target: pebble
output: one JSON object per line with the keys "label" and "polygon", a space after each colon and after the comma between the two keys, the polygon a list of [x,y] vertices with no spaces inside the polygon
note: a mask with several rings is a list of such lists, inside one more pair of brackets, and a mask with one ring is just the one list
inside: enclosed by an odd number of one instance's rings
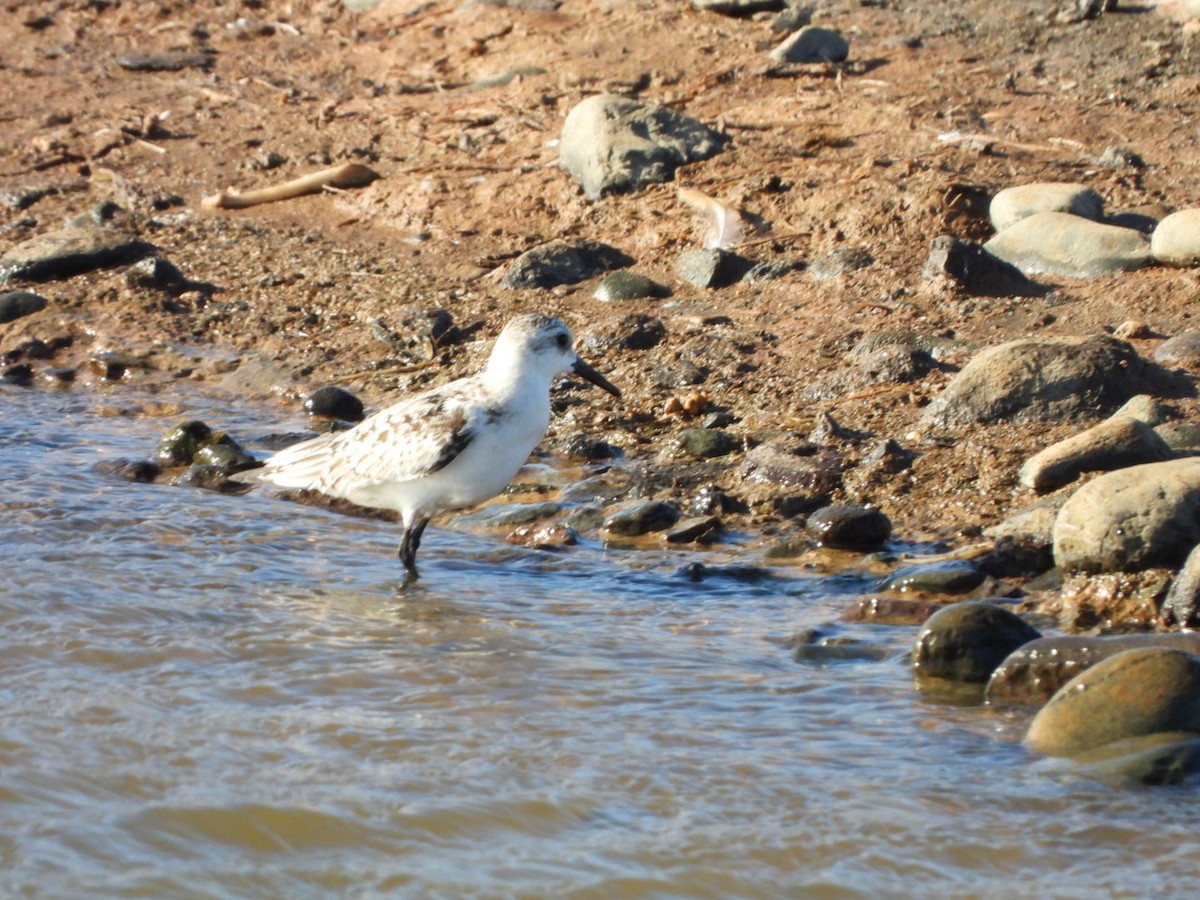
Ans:
{"label": "pebble", "polygon": [[717,535],[723,525],[718,517],[709,515],[682,519],[665,531],[664,538],[668,543],[680,544],[685,543],[710,543]]}
{"label": "pebble", "polygon": [[14,246],[0,256],[0,283],[16,278],[38,281],[62,279],[101,268],[133,262],[155,251],[154,247],[132,234],[115,229],[92,227],[69,227],[33,237]]}
{"label": "pebble", "polygon": [[843,62],[849,55],[849,43],[841,33],[835,30],[812,25],[807,25],[789,36],[771,51],[770,58],[774,63],[793,63],[802,64],[836,62]]}
{"label": "pebble", "polygon": [[635,260],[618,249],[599,242],[587,240],[566,241],[556,240],[530,249],[513,261],[503,276],[502,285],[509,289],[545,289],[577,283],[607,271],[632,265]]}
{"label": "pebble", "polygon": [[308,396],[303,405],[306,412],[310,416],[342,420],[348,422],[358,422],[364,418],[364,407],[362,401],[352,393],[338,386],[327,385],[319,388]]}
{"label": "pebble", "polygon": [[1099,223],[1063,212],[1039,212],[1021,219],[986,242],[983,248],[993,255],[1015,266],[1027,275],[1044,274],[1071,277],[1092,277],[1136,269],[1151,262],[1150,241],[1137,230]]}
{"label": "pebble", "polygon": [[1151,235],[1151,252],[1156,262],[1165,265],[1180,267],[1192,267],[1200,265],[1200,208],[1189,208],[1172,213],[1161,220]]}
{"label": "pebble", "polygon": [[836,455],[817,452],[815,445],[791,438],[779,438],[757,446],[747,453],[739,471],[744,481],[751,484],[770,485],[788,488],[787,495],[778,495],[776,506],[785,506],[793,510],[792,514],[811,511],[827,504],[832,493],[841,485],[841,461]]}
{"label": "pebble", "polygon": [[718,249],[694,249],[683,252],[677,259],[675,265],[675,272],[683,280],[694,286],[702,289],[726,287],[739,281],[753,268],[753,264],[744,258],[729,251]]}
{"label": "pebble", "polygon": [[39,312],[47,306],[47,299],[35,293],[26,291],[8,291],[0,294],[0,324],[11,322],[15,320]]}
{"label": "pebble", "polygon": [[1084,484],[1067,501],[1057,516],[1054,529],[1054,559],[1064,573],[1093,573],[1135,571],[1158,565],[1179,565],[1200,539],[1200,457],[1184,459],[1140,465],[1103,474]]}
{"label": "pebble", "polygon": [[997,667],[1017,648],[1041,636],[1037,630],[1011,611],[986,601],[968,601],[953,604],[940,610],[929,618],[920,630],[912,652],[912,668],[915,675],[924,678],[937,678],[974,683],[985,683]]}
{"label": "pebble", "polygon": [[1006,188],[998,192],[991,201],[989,208],[989,216],[995,232],[1001,232],[1021,220],[1037,213],[1050,212],[1066,213],[1098,222],[1104,215],[1103,199],[1091,188],[1077,183],[1035,183]]}
{"label": "pebble", "polygon": [[921,276],[927,280],[945,280],[972,296],[1030,296],[1045,292],[1042,288],[1028,278],[1016,267],[994,256],[980,245],[948,235],[940,235],[934,239]]}
{"label": "pebble", "polygon": [[917,564],[899,569],[882,580],[876,589],[883,591],[914,592],[950,594],[960,594],[969,592],[984,582],[985,574],[969,561],[951,559]]}
{"label": "pebble", "polygon": [[815,281],[825,281],[849,272],[866,268],[874,262],[874,258],[866,251],[858,248],[840,248],[812,262],[808,269],[809,274]]}
{"label": "pebble", "polygon": [[994,706],[1041,706],[1071,679],[1103,660],[1127,650],[1155,647],[1179,650],[1200,656],[1200,634],[1177,632],[1161,634],[1134,634],[1101,636],[1061,635],[1041,637],[1024,645],[1010,654],[992,674],[985,691],[985,701]]}
{"label": "pebble", "polygon": [[170,428],[160,440],[155,453],[155,462],[166,467],[175,467],[191,464],[196,452],[203,446],[212,441],[213,435],[211,428],[201,421],[193,420]]}
{"label": "pebble", "polygon": [[567,439],[559,448],[560,453],[570,458],[592,461],[615,459],[623,455],[621,449],[606,441],[584,434],[575,434]]}
{"label": "pebble", "polygon": [[662,501],[641,501],[625,507],[607,516],[603,523],[603,530],[611,535],[624,536],[637,536],[665,530],[674,525],[680,519],[680,513],[674,506]]}
{"label": "pebble", "polygon": [[626,270],[619,270],[608,275],[600,282],[594,294],[595,299],[606,302],[625,301],[649,298],[660,298],[669,295],[670,291],[665,287],[647,276]]}
{"label": "pebble", "polygon": [[1151,647],[1123,651],[1101,661],[1074,677],[1056,693],[1034,718],[1025,737],[1025,744],[1035,752],[1051,756],[1075,756],[1121,740],[1166,732],[1200,732],[1200,657],[1175,649]]}
{"label": "pebble", "polygon": [[613,94],[598,94],[584,99],[569,111],[564,122],[559,145],[560,165],[579,182],[587,199],[597,200],[606,193],[634,190],[647,185],[671,180],[678,166],[710,158],[722,150],[727,138],[699,121],[682,115],[669,108],[640,102]]}
{"label": "pebble", "polygon": [[[1189,553],[1174,579],[1162,604],[1161,613],[1164,623],[1182,628],[1192,628],[1200,626],[1200,543],[1189,552]],[[1193,652],[1200,654],[1200,645]],[[1200,635],[1196,635],[1196,639],[1200,642]]]}
{"label": "pebble", "polygon": [[133,53],[115,57],[113,61],[121,68],[132,71],[152,72],[179,71],[190,68],[199,69],[207,69],[215,63],[214,53],[180,51],[164,51],[155,53]]}
{"label": "pebble", "polygon": [[1200,331],[1184,331],[1163,342],[1155,351],[1153,357],[1154,361],[1164,366],[1182,369],[1191,372],[1200,372]]}
{"label": "pebble", "polygon": [[879,509],[862,506],[827,506],[817,510],[808,517],[806,527],[817,539],[822,546],[837,549],[868,551],[878,549],[883,546],[891,535],[891,521]]}
{"label": "pebble", "polygon": [[1042,493],[1054,490],[1075,480],[1085,472],[1110,471],[1144,463],[1167,461],[1175,454],[1162,438],[1147,424],[1125,415],[1115,416],[1081,433],[1043,449],[1025,462],[1018,473],[1021,485]]}
{"label": "pebble", "polygon": [[683,451],[694,458],[703,459],[721,457],[740,449],[741,443],[726,431],[700,427],[682,429],[675,440]]}
{"label": "pebble", "polygon": [[1106,336],[1053,338],[1022,338],[978,352],[927,407],[920,420],[924,426],[947,427],[1006,422],[1022,423],[1066,421],[1086,415],[1111,412],[1133,396],[1153,389],[1158,373],[1140,357],[1130,344]]}

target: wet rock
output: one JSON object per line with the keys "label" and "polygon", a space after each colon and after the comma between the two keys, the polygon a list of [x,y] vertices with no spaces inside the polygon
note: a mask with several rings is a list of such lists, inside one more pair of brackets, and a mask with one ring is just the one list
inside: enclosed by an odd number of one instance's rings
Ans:
{"label": "wet rock", "polygon": [[1028,275],[1044,274],[1071,277],[1092,277],[1140,268],[1151,261],[1150,241],[1138,231],[1100,223],[1062,212],[1041,212],[1021,219],[983,244],[985,250]]}
{"label": "wet rock", "polygon": [[193,465],[205,466],[217,469],[227,474],[257,467],[260,462],[229,437],[221,434],[219,442],[207,444],[196,451],[193,457]]}
{"label": "wet rock", "polygon": [[635,101],[612,94],[599,94],[584,99],[569,112],[564,123],[560,143],[560,165],[579,181],[588,200],[596,200],[608,192],[634,190],[646,185],[671,180],[677,167],[711,157],[723,148],[726,138],[704,124],[665,107]]}
{"label": "wet rock", "polygon": [[57,231],[35,236],[7,250],[0,258],[0,283],[16,278],[35,281],[55,280],[105,267],[129,263],[156,251],[154,247],[131,234],[114,229],[89,227],[69,227]]}
{"label": "wet rock", "polygon": [[960,594],[969,592],[979,586],[986,576],[970,561],[949,559],[917,564],[899,569],[881,581],[877,589],[883,590],[949,594]]}
{"label": "wet rock", "polygon": [[215,63],[215,55],[210,52],[164,51],[153,53],[131,53],[116,57],[112,61],[118,66],[129,71],[150,72],[172,72],[187,69],[208,69]]}
{"label": "wet rock", "polygon": [[231,480],[228,471],[221,466],[200,464],[192,464],[172,482],[177,486],[227,493],[239,492],[245,490],[245,485]]}
{"label": "wet rock", "polygon": [[571,458],[592,461],[615,459],[623,455],[621,449],[603,440],[591,437],[585,434],[576,434],[569,438],[559,448],[560,452]]}
{"label": "wet rock", "polygon": [[317,389],[304,402],[304,408],[307,414],[311,416],[334,419],[350,422],[362,421],[364,414],[364,407],[360,399],[350,392],[340,387],[328,385]]}
{"label": "wet rock", "polygon": [[1125,632],[1152,629],[1159,623],[1159,610],[1174,572],[1170,569],[1152,568],[1136,572],[1123,572],[1092,575],[1070,575],[1063,580],[1057,597],[1043,602],[1039,608],[1041,612],[1056,615],[1060,626],[1070,631]]}
{"label": "wet rock", "polygon": [[840,486],[842,463],[840,457],[828,452],[817,452],[816,446],[791,438],[774,439],[757,447],[747,453],[740,470],[743,481],[750,485],[768,485],[784,489],[770,492],[769,505],[780,514],[787,516],[807,513],[829,503],[832,495]]}
{"label": "wet rock", "polygon": [[1131,397],[1148,389],[1160,374],[1140,357],[1130,344],[1107,337],[1064,338],[1028,338],[1013,341],[978,352],[928,407],[920,419],[925,426],[950,427],[1008,421],[1018,423],[1066,421],[1087,415],[1112,411]]}
{"label": "wet rock", "polygon": [[28,387],[32,385],[33,381],[33,370],[31,366],[23,363],[5,367],[0,375],[0,379],[3,383],[23,387]]}
{"label": "wet rock", "polygon": [[842,614],[842,621],[850,623],[865,623],[887,625],[921,625],[939,610],[946,608],[944,604],[921,600],[883,597],[869,597],[855,601]]}
{"label": "wet rock", "polygon": [[989,214],[994,230],[1002,232],[1019,221],[1037,213],[1052,212],[1064,213],[1096,221],[1102,219],[1104,214],[1103,201],[1099,194],[1085,185],[1070,183],[1036,183],[1027,185],[1015,186],[999,191],[991,201]]}
{"label": "wet rock", "polygon": [[912,655],[912,667],[915,675],[924,678],[936,678],[975,683],[986,682],[998,666],[1017,648],[1040,637],[1040,632],[1010,611],[987,601],[958,602],[937,612],[927,620],[917,636]]}
{"label": "wet rock", "polygon": [[1200,736],[1187,732],[1164,732],[1112,742],[1094,750],[1079,754],[1065,771],[1089,779],[1121,778],[1130,779],[1148,786],[1179,785],[1200,770]]}
{"label": "wet rock", "polygon": [[1167,367],[1183,369],[1190,372],[1200,372],[1200,331],[1185,331],[1170,338],[1161,344],[1156,350],[1153,357],[1155,362]]}
{"label": "wet rock", "polygon": [[995,706],[1040,706],[1049,700],[1062,686],[1085,670],[1114,655],[1133,649],[1164,648],[1200,655],[1200,634],[1178,632],[1162,634],[1139,634],[1096,636],[1068,635],[1041,637],[1022,646],[1010,654],[993,673],[986,687],[985,700]]}
{"label": "wet rock", "polygon": [[155,458],[157,463],[166,467],[176,467],[190,464],[199,449],[211,442],[213,435],[211,428],[201,421],[193,420],[170,428],[161,439],[156,450]]}
{"label": "wet rock", "polygon": [[1085,431],[1048,447],[1033,456],[1020,468],[1019,481],[1022,485],[1044,493],[1070,483],[1085,472],[1110,471],[1144,463],[1161,462],[1173,458],[1174,452],[1153,429],[1141,421],[1122,415],[1117,415]]}
{"label": "wet rock", "polygon": [[1167,216],[1160,221],[1151,236],[1151,252],[1156,262],[1165,265],[1181,267],[1192,267],[1200,265],[1200,208],[1191,208],[1178,211]]}
{"label": "wet rock", "polygon": [[904,448],[894,440],[889,437],[876,443],[863,459],[858,468],[874,470],[884,474],[897,474],[910,468],[915,458],[915,454]]}
{"label": "wet rock", "polygon": [[664,538],[668,543],[680,544],[697,543],[708,543],[715,539],[722,526],[721,520],[717,517],[709,515],[682,519],[665,531]]}
{"label": "wet rock", "polygon": [[681,567],[676,574],[692,582],[700,582],[715,578],[719,578],[752,584],[772,579],[775,575],[769,570],[761,567],[748,565],[722,565],[716,566],[695,562]]}
{"label": "wet rock", "polygon": [[802,64],[845,61],[849,53],[849,43],[841,33],[833,29],[807,25],[791,35],[771,51],[770,58],[774,63],[791,63]]}
{"label": "wet rock", "polygon": [[609,302],[665,297],[669,295],[669,290],[645,275],[624,270],[609,273],[601,282],[595,292],[594,297],[598,300]]}
{"label": "wet rock", "polygon": [[891,647],[869,643],[861,639],[846,635],[835,633],[831,634],[820,628],[805,628],[790,636],[784,644],[793,651],[793,659],[798,662],[824,663],[841,660],[884,660],[892,655]]}
{"label": "wet rock", "polygon": [[934,239],[922,275],[927,280],[944,279],[968,294],[978,296],[1034,296],[1046,291],[1028,278],[1016,267],[992,255],[980,245],[942,234]]}
{"label": "wet rock", "polygon": [[162,473],[162,468],[154,462],[149,460],[142,460],[118,459],[99,463],[93,468],[97,473],[136,483],[153,483]]}
{"label": "wet rock", "polygon": [[557,515],[561,510],[561,504],[553,501],[530,503],[496,503],[470,512],[457,515],[451,520],[451,525],[456,528],[470,529],[485,528],[511,528],[532,524]]}
{"label": "wet rock", "polygon": [[864,250],[856,248],[840,248],[812,262],[808,269],[809,274],[815,281],[825,281],[849,272],[865,268],[869,266],[874,262],[874,258]]}
{"label": "wet rock", "polygon": [[1066,573],[1132,572],[1158,565],[1168,566],[1181,563],[1200,539],[1200,458],[1188,458],[1131,467],[1099,476],[1083,485],[1068,499],[1057,517],[1054,530],[1054,555],[1057,565]]}
{"label": "wet rock", "polygon": [[679,511],[670,504],[660,501],[644,501],[622,508],[608,516],[603,523],[603,529],[611,535],[628,536],[638,536],[667,529],[674,525],[680,517]]}
{"label": "wet rock", "polygon": [[683,280],[696,287],[704,289],[725,287],[740,281],[754,265],[749,261],[729,251],[718,249],[693,249],[683,253],[676,259],[675,272]]}
{"label": "wet rock", "polygon": [[717,486],[709,483],[700,487],[687,505],[687,515],[694,517],[704,517],[733,512],[744,512],[745,508]]}
{"label": "wet rock", "polygon": [[23,291],[0,292],[0,325],[39,312],[47,306],[47,299],[33,292]]}
{"label": "wet rock", "polygon": [[829,506],[817,510],[809,516],[806,527],[817,539],[822,546],[837,549],[867,551],[877,549],[886,543],[891,533],[891,522],[879,509],[857,506]]}
{"label": "wet rock", "polygon": [[502,286],[512,290],[541,288],[545,289],[577,283],[606,271],[632,265],[635,260],[618,249],[599,242],[586,240],[570,241],[557,240],[533,248],[520,255],[509,267],[502,280]]}
{"label": "wet rock", "polygon": [[[1162,605],[1161,613],[1164,623],[1182,628],[1192,628],[1200,626],[1200,543],[1191,550],[1172,583]],[[1193,652],[1200,655],[1200,645]],[[1196,638],[1200,642],[1200,634]]]}
{"label": "wet rock", "polygon": [[562,523],[554,522],[550,523],[537,523],[522,525],[505,537],[506,543],[544,550],[556,550],[577,544],[578,536],[574,529]]}
{"label": "wet rock", "polygon": [[680,432],[676,439],[680,448],[690,456],[700,459],[720,457],[736,451],[741,447],[739,441],[725,431],[706,428],[687,428]]}
{"label": "wet rock", "polygon": [[1024,741],[1033,751],[1051,756],[1075,756],[1117,741],[1164,732],[1200,732],[1200,658],[1178,650],[1155,647],[1129,650],[1110,656],[1071,679],[1034,717]]}

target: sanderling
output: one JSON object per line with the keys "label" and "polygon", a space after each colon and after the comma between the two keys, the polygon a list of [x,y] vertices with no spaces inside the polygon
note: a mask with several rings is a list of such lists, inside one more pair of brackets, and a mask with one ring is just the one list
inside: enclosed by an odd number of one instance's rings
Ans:
{"label": "sanderling", "polygon": [[415,559],[427,521],[441,512],[475,505],[498,494],[518,472],[545,433],[550,420],[549,390],[554,377],[569,371],[619,397],[620,391],[577,356],[569,328],[557,318],[542,314],[523,314],[511,320],[503,329],[482,372],[427,391],[383,409],[347,431],[325,435],[288,447],[270,457],[261,468],[239,474],[239,481],[318,491],[362,506],[398,511],[404,530],[398,553],[411,579],[418,577]]}

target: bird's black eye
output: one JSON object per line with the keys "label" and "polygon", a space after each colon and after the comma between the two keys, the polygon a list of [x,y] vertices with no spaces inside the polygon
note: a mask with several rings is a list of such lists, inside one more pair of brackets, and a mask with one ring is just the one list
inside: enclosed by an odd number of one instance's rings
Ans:
{"label": "bird's black eye", "polygon": [[563,333],[559,333],[556,338],[556,343],[559,349],[566,352],[570,346],[570,340],[569,336]]}

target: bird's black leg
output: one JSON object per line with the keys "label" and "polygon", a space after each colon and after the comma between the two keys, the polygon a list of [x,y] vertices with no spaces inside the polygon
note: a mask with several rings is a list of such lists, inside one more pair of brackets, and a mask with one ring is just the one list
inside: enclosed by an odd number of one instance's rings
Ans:
{"label": "bird's black leg", "polygon": [[415,561],[416,554],[419,548],[423,532],[428,522],[428,518],[419,518],[405,529],[401,541],[398,554],[400,559],[408,572],[411,579],[419,578]]}

